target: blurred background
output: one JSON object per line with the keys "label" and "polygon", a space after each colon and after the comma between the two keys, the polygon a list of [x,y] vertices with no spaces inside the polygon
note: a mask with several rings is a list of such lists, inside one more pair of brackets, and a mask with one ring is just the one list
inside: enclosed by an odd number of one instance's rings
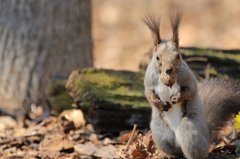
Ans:
{"label": "blurred background", "polygon": [[170,29],[170,25],[168,17],[172,13],[179,10],[184,12],[180,27],[180,47],[191,47],[223,49],[240,49],[240,21],[239,17],[240,13],[240,1],[236,0],[231,0],[227,1],[221,0],[195,0],[191,1],[185,0],[173,0],[169,1],[151,0],[143,0],[139,1],[131,0],[126,1],[116,0],[92,0],[92,34],[94,45],[93,53],[94,59],[94,67],[101,68],[118,69],[122,69],[135,71],[139,70],[139,63],[144,53],[148,52],[152,44],[152,38],[149,30],[142,21],[142,19],[145,15],[150,14],[161,15],[161,37],[167,39],[171,38],[172,34]]}

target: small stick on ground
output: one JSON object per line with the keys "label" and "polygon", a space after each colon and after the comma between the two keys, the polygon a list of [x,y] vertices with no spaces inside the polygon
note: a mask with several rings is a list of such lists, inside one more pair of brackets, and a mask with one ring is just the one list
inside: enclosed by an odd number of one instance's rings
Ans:
{"label": "small stick on ground", "polygon": [[131,136],[127,143],[126,150],[125,148],[124,155],[126,153],[133,138],[135,131],[137,127],[137,124],[134,124],[134,125]]}
{"label": "small stick on ground", "polygon": [[185,58],[184,61],[187,62],[201,61],[206,62],[208,61],[208,59],[203,57],[191,57],[189,58]]}
{"label": "small stick on ground", "polygon": [[205,78],[208,79],[210,78],[210,72],[211,64],[209,62],[206,67],[205,74]]}

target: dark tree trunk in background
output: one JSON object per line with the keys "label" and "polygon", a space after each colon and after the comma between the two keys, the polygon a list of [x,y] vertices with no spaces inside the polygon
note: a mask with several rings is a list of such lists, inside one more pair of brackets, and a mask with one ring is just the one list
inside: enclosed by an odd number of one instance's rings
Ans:
{"label": "dark tree trunk in background", "polygon": [[78,68],[89,67],[93,66],[92,55],[91,20],[91,4],[90,0],[0,0],[0,94],[10,100],[28,106],[32,103],[40,104],[44,97],[44,93],[45,85],[49,83],[51,76],[55,74],[68,74],[73,70]]}

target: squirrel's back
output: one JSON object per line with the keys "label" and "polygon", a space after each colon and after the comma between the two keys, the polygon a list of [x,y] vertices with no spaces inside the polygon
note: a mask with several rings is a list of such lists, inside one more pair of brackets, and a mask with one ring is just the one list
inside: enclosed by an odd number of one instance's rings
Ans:
{"label": "squirrel's back", "polygon": [[221,79],[216,78],[212,78],[210,79],[206,79],[198,83],[198,89],[199,95],[203,103],[204,107],[205,115],[207,123],[209,128],[210,134],[212,138],[216,135],[213,135],[227,124],[226,122],[232,117],[232,116],[237,114],[240,109],[240,85],[235,82],[236,81]]}

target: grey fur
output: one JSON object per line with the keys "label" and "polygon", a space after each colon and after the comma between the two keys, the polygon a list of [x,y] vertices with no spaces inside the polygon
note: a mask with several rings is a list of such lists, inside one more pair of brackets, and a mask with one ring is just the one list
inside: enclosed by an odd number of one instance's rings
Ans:
{"label": "grey fur", "polygon": [[[188,158],[191,159],[202,159],[207,155],[209,147],[209,137],[208,128],[205,120],[204,113],[204,109],[201,101],[197,93],[197,82],[195,77],[188,67],[184,61],[181,61],[181,65],[177,69],[177,83],[181,86],[189,86],[189,97],[186,103],[186,114],[182,119],[176,131],[176,135],[163,121],[163,120],[159,114],[162,113],[152,104],[152,118],[150,126],[152,133],[153,139],[157,147],[162,150],[168,154],[180,156],[182,153]],[[154,63],[155,59],[155,56],[153,56],[153,60],[149,65],[146,72],[145,77],[144,83],[145,87],[145,94],[148,100],[150,101],[151,90],[154,90],[160,77],[159,76],[159,70]],[[175,47],[171,40],[167,41],[163,41],[159,47],[160,49],[162,44],[170,47],[168,49],[170,53],[175,49]],[[176,140],[179,142],[180,146],[176,148]],[[171,54],[167,55],[171,56]]]}
{"label": "grey fur", "polygon": [[233,115],[235,116],[240,110],[240,85],[235,82],[231,80],[220,79],[216,78],[211,78],[213,79],[201,81],[198,85],[199,89],[199,94],[202,101],[204,105],[205,110],[204,108],[207,124],[208,122],[209,132],[210,130],[211,142],[216,136],[218,131],[222,129],[227,123],[227,122]]}
{"label": "grey fur", "polygon": [[[183,60],[175,43],[171,40],[162,40],[159,46],[154,51],[152,60],[146,71],[144,83],[146,97],[151,104],[152,108],[152,119],[150,125],[152,133],[153,139],[157,147],[166,153],[172,155],[181,156],[182,154],[189,159],[202,159],[207,156],[210,143],[215,136],[217,131],[221,129],[224,125],[224,123],[231,115],[240,111],[240,86],[235,84],[234,82],[228,82],[224,80],[214,79],[206,80],[202,82],[197,87],[197,80],[187,65]],[[188,88],[187,98],[182,103],[184,114],[175,132],[171,130],[169,126],[165,122],[161,115],[163,112],[154,105],[152,104],[151,93],[156,91],[161,73],[167,73],[170,67],[172,70],[171,74],[176,74],[176,81],[179,86]],[[172,101],[172,98],[168,99]]]}

